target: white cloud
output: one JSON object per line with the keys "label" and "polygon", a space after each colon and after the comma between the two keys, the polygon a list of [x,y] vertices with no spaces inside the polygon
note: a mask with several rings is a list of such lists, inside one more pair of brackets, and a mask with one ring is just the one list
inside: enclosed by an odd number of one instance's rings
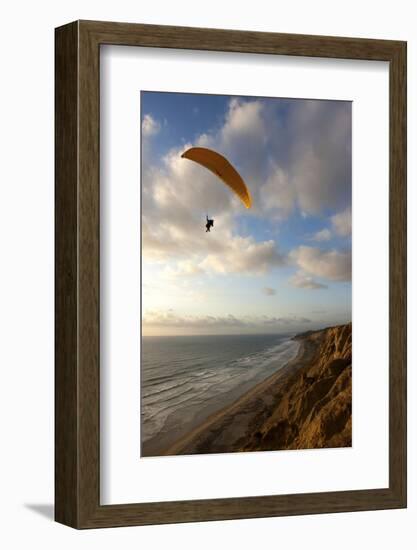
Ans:
{"label": "white cloud", "polygon": [[274,168],[271,172],[266,181],[260,188],[260,197],[262,206],[267,210],[274,210],[274,217],[280,219],[286,219],[294,209],[296,195],[294,186],[291,184],[288,173],[278,166],[276,164]]}
{"label": "white cloud", "polygon": [[[181,153],[192,145],[186,143],[183,147],[171,150],[163,159],[162,166],[144,171],[142,183],[143,190],[142,229],[142,249],[144,257],[149,261],[165,262],[169,260],[176,262],[186,260],[190,262],[184,269],[185,264],[174,267],[171,275],[175,272],[191,275],[202,270],[221,274],[234,273],[245,273],[249,274],[264,273],[275,266],[282,265],[284,261],[283,255],[278,251],[274,240],[257,241],[253,238],[239,235],[234,222],[234,214],[243,210],[239,201],[217,177],[197,164],[181,157]],[[262,105],[259,101],[242,103],[232,99],[225,124],[216,136],[204,134],[197,139],[198,144],[215,148],[214,142],[227,141],[230,147],[235,144],[234,140],[253,140],[252,130],[256,133],[263,130],[262,124],[258,119]],[[206,233],[204,229],[206,213],[215,219],[214,231]]]}
{"label": "white cloud", "polygon": [[[345,168],[350,158],[346,151],[350,129],[350,110],[328,106],[329,102],[305,102],[305,106],[289,102],[289,124],[295,127],[294,131],[285,133],[289,138],[287,143],[283,142],[276,112],[273,117],[262,100],[232,99],[223,125],[217,131],[197,136],[194,144],[188,143],[170,151],[157,166],[148,164],[142,168],[142,251],[146,261],[170,263],[166,272],[170,276],[177,274],[189,276],[203,272],[225,274],[229,273],[260,274],[285,264],[285,258],[274,240],[256,240],[241,233],[235,222],[235,215],[242,212],[242,206],[226,186],[211,173],[195,163],[181,157],[182,152],[193,145],[208,146],[223,152],[238,169],[247,182],[254,198],[254,208],[243,213],[248,216],[260,215],[263,219],[282,220],[289,216],[297,204],[306,216],[340,202],[340,197],[350,191],[350,175],[334,180],[341,162]],[[144,134],[154,135],[161,127],[148,113],[143,119]],[[322,256],[320,260],[328,268],[322,270],[341,277],[333,265],[341,262],[330,253],[328,257]],[[204,228],[206,213],[215,219],[214,231],[206,234]],[[326,228],[314,236],[318,242],[328,240],[330,231]],[[300,183],[301,174],[308,164],[306,181]],[[335,112],[330,117],[322,103]],[[299,265],[303,272],[318,276]],[[301,257],[296,262],[306,263],[306,259]],[[322,168],[330,162],[332,169]],[[301,162],[303,169],[294,168]]]}
{"label": "white cloud", "polygon": [[343,103],[322,101],[302,101],[291,112],[291,122],[290,126],[293,130],[289,152],[290,160],[290,175],[296,188],[298,205],[305,212],[316,215],[327,209],[334,209],[346,204],[350,200],[351,188],[351,105],[347,102]]}
{"label": "white cloud", "polygon": [[259,140],[263,141],[267,133],[264,119],[262,116],[263,103],[259,100],[249,101],[244,101],[234,98],[229,102],[229,110],[226,116],[226,120],[221,132],[221,136],[223,143],[226,147],[236,148],[237,144],[252,142]]}
{"label": "white cloud", "polygon": [[262,290],[263,294],[265,294],[267,296],[272,296],[276,295],[276,290],[274,288],[268,287],[264,287]]}
{"label": "white cloud", "polygon": [[210,315],[202,316],[181,316],[176,314],[171,310],[162,311],[158,310],[153,310],[145,313],[142,321],[145,326],[169,327],[192,328],[209,328],[214,326],[218,327],[235,326],[241,326],[245,323],[232,315],[222,316],[214,316]]}
{"label": "white cloud", "polygon": [[259,189],[266,180],[271,172],[270,160],[275,158],[275,155],[269,155],[267,147],[273,133],[277,131],[276,118],[272,124],[265,107],[266,103],[260,99],[254,100],[235,99],[230,100],[228,110],[222,127],[213,135],[209,146],[225,155],[237,169],[247,183],[254,199],[252,212],[256,212],[260,204],[258,196]]}
{"label": "white cloud", "polygon": [[166,310],[153,310],[145,312],[142,321],[144,328],[169,328],[187,330],[193,331],[201,329],[209,331],[212,330],[234,328],[253,328],[262,329],[262,327],[275,328],[280,329],[294,326],[307,324],[312,321],[308,318],[296,316],[283,317],[271,316],[253,316],[237,317],[231,314],[221,316],[209,315],[198,316],[190,315],[178,315],[171,309]]}
{"label": "white cloud", "polygon": [[315,281],[312,277],[307,275],[301,271],[299,271],[292,276],[289,280],[290,284],[296,288],[315,289],[328,289],[327,285],[322,284]]}
{"label": "white cloud", "polygon": [[347,209],[332,216],[330,219],[332,226],[333,233],[329,228],[325,228],[317,232],[309,238],[310,240],[318,242],[322,242],[329,241],[332,237],[334,233],[339,236],[346,237],[351,235],[352,225],[352,218],[351,209],[347,207]]}
{"label": "white cloud", "polygon": [[349,208],[345,210],[332,216],[331,219],[332,225],[336,233],[341,236],[347,236],[351,235],[352,227],[352,216],[351,209]]}
{"label": "white cloud", "polygon": [[342,252],[335,250],[325,251],[318,248],[305,246],[301,246],[290,252],[290,259],[304,272],[311,275],[324,278],[335,281],[351,281],[351,251]]}
{"label": "white cloud", "polygon": [[260,100],[248,101],[233,99],[230,104],[225,123],[218,136],[214,136],[211,145],[216,145],[236,162],[250,185],[251,191],[254,196],[255,209],[261,207],[268,209],[272,218],[286,219],[297,206],[304,213],[317,216],[328,210],[338,209],[350,203],[351,191],[351,106],[349,102],[314,101],[303,100],[299,102],[293,100],[281,101],[282,108],[287,111],[284,123],[270,103]]}
{"label": "white cloud", "polygon": [[226,245],[221,254],[217,254],[209,253],[208,255],[200,265],[206,270],[221,274],[232,273],[263,274],[274,267],[283,265],[285,261],[284,256],[279,253],[273,240],[265,241],[260,243],[256,242],[250,237],[245,238],[234,236]]}
{"label": "white cloud", "polygon": [[229,215],[223,215],[215,219],[215,229],[206,234],[204,227],[205,218],[197,220],[193,218],[177,220],[176,215],[182,216],[180,207],[175,213],[166,213],[166,219],[154,224],[150,231],[148,220],[144,220],[142,226],[142,248],[143,256],[147,261],[173,264],[165,268],[165,274],[169,276],[192,276],[206,272],[219,274],[240,273],[249,275],[266,273],[273,268],[285,264],[286,258],[277,248],[275,241],[271,240],[258,242],[251,237],[241,237],[232,231],[233,224]]}
{"label": "white cloud", "polygon": [[270,325],[285,326],[289,326],[297,324],[301,324],[310,323],[311,321],[310,319],[303,317],[294,316],[286,317],[272,317],[262,316],[261,321],[262,319],[262,324],[266,326]]}
{"label": "white cloud", "polygon": [[166,266],[163,272],[163,275],[168,278],[187,277],[194,277],[198,275],[203,275],[204,271],[199,265],[191,260],[184,260],[179,262],[173,267],[170,265]]}
{"label": "white cloud", "polygon": [[156,135],[160,130],[160,123],[155,120],[152,116],[151,114],[145,114],[142,121],[142,132],[144,137],[148,137]]}
{"label": "white cloud", "polygon": [[327,241],[331,239],[331,231],[327,228],[325,228],[315,233],[311,238],[311,240],[318,242],[322,242]]}

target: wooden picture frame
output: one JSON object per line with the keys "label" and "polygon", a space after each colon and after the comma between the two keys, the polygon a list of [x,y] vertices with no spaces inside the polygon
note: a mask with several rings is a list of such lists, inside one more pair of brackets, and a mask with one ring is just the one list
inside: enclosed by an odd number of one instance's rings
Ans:
{"label": "wooden picture frame", "polygon": [[[94,528],[184,522],[401,508],[406,507],[406,42],[394,41],[221,30],[89,21],[77,21],[56,29],[56,259],[55,482],[55,520],[75,528]],[[100,46],[106,44],[281,55],[387,61],[389,65],[390,98],[389,139],[389,229],[389,488],[317,493],[115,505],[100,505],[99,489],[100,402],[99,309],[99,58]]]}

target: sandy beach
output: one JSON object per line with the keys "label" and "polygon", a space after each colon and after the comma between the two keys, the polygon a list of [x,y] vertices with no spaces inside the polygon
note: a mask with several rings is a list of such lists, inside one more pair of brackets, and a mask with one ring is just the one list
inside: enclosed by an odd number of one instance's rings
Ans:
{"label": "sandy beach", "polygon": [[143,372],[144,379],[142,407],[142,419],[143,433],[141,456],[157,456],[199,427],[215,414],[231,405],[248,392],[286,366],[298,354],[300,343],[285,336],[265,335],[229,336],[187,337],[183,338],[150,340],[145,341],[147,362]]}
{"label": "sandy beach", "polygon": [[211,415],[198,426],[158,454],[167,455],[213,453],[301,448],[344,447],[351,446],[351,324],[303,334],[297,337],[300,347],[297,356],[284,367],[248,391],[236,401]]}

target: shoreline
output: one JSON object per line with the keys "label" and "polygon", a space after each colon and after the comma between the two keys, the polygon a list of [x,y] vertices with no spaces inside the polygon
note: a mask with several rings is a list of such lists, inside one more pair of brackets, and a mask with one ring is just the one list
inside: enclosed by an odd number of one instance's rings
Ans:
{"label": "shoreline", "polygon": [[[268,382],[282,372],[283,372],[299,358],[303,345],[302,341],[296,335],[288,338],[298,344],[298,348],[294,357],[282,363],[279,359],[275,360],[275,366],[273,371],[265,377],[257,381],[250,380],[230,390],[225,395],[220,395],[218,399],[212,403],[206,406],[198,412],[195,419],[185,432],[183,429],[174,439],[168,430],[168,432],[160,432],[142,443],[141,448],[141,457],[146,458],[171,455],[170,449],[174,447],[180,442],[188,438],[208,422],[225,412],[231,407],[262,385]],[[169,419],[176,424],[177,419]],[[175,431],[179,431],[176,425]]]}
{"label": "shoreline", "polygon": [[[209,415],[206,419],[181,437],[175,442],[159,452],[158,456],[169,456],[193,454],[224,452],[234,452],[233,450],[227,451],[206,450],[202,451],[198,450],[201,446],[206,447],[207,441],[215,434],[223,433],[224,438],[227,430],[228,445],[230,446],[230,432],[232,431],[235,440],[239,440],[256,411],[248,411],[252,404],[264,394],[270,393],[277,384],[283,384],[300,371],[312,358],[317,347],[309,340],[300,337],[293,337],[299,344],[297,355],[269,376],[249,389],[235,400]],[[242,416],[248,417],[242,422]]]}

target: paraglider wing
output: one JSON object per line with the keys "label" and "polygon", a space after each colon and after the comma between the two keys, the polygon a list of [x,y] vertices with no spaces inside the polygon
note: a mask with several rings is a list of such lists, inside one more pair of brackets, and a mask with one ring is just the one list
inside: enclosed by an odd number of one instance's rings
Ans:
{"label": "paraglider wing", "polygon": [[198,147],[193,147],[185,151],[181,156],[182,158],[186,158],[199,164],[208,169],[224,182],[240,199],[242,201],[246,208],[250,208],[252,204],[251,196],[245,183],[239,174],[226,158],[214,151],[206,148]]}

